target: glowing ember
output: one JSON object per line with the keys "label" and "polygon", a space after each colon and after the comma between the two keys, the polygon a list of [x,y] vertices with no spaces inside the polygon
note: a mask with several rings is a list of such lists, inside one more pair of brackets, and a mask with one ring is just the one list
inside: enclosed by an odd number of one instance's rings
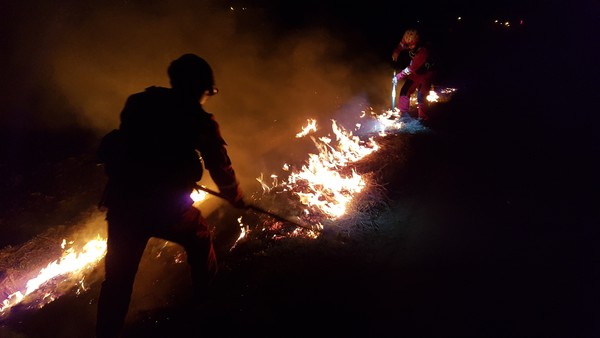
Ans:
{"label": "glowing ember", "polygon": [[239,236],[234,243],[230,250],[231,251],[236,247],[238,242],[239,242],[243,239],[246,238],[246,234],[249,228],[248,226],[243,224],[242,221],[242,217],[239,217],[237,220],[240,226],[240,234]]}
{"label": "glowing ember", "polygon": [[[98,236],[98,238],[90,241],[85,244],[80,252],[75,252],[75,248],[71,247],[64,250],[62,257],[48,264],[45,268],[41,269],[37,276],[27,281],[25,289],[17,291],[9,295],[2,303],[0,307],[0,315],[8,309],[22,302],[26,297],[42,287],[47,283],[61,276],[69,276],[65,280],[77,277],[78,281],[74,284],[81,284],[83,272],[88,268],[95,266],[104,256],[106,252],[106,241]],[[48,293],[43,295],[39,301],[38,307],[42,307],[60,296],[52,293],[54,291],[48,291]],[[64,239],[60,248],[65,248],[67,242]],[[68,244],[73,244],[73,241]]]}

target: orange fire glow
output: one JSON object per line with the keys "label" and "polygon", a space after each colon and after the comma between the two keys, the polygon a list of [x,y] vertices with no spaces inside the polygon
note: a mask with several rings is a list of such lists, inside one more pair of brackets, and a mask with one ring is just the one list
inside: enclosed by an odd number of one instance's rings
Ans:
{"label": "orange fire glow", "polygon": [[[25,289],[17,291],[11,294],[1,303],[0,310],[0,315],[8,309],[24,301],[26,297],[39,289],[45,284],[58,278],[62,277],[65,281],[76,279],[78,280],[73,285],[79,284],[83,286],[83,277],[86,270],[96,265],[104,256],[106,252],[106,240],[102,239],[98,236],[97,238],[89,241],[85,244],[80,252],[75,252],[73,246],[66,248],[67,243],[64,239],[60,247],[65,250],[60,258],[48,264],[45,268],[41,269],[36,277],[29,280],[26,284]],[[40,297],[37,307],[42,307],[58,297],[50,290]],[[73,242],[69,242],[68,245],[73,245]]]}

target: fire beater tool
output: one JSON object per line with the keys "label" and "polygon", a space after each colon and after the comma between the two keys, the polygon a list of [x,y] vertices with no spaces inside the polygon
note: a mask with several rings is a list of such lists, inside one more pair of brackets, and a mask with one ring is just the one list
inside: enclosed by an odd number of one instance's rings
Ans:
{"label": "fire beater tool", "polygon": [[397,82],[396,74],[396,70],[395,69],[393,73],[392,86],[392,91],[391,95],[392,99],[392,103],[391,110],[393,111],[395,107],[396,90]]}
{"label": "fire beater tool", "polygon": [[[293,224],[293,225],[310,230],[315,231],[320,231],[312,226],[304,225],[281,216],[268,211],[258,206],[250,204],[245,204],[246,209],[250,209],[267,215],[279,221]],[[196,188],[205,192],[223,199],[226,199],[222,194],[214,190],[205,187],[200,185],[196,185]]]}

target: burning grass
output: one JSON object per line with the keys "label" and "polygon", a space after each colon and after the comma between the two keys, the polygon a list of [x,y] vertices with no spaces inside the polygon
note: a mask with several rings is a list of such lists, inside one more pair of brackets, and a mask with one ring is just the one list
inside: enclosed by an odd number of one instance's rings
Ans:
{"label": "burning grass", "polygon": [[68,227],[64,225],[50,228],[44,232],[18,247],[8,246],[0,250],[0,270],[1,274],[0,289],[3,300],[0,304],[0,319],[7,316],[15,306],[27,309],[41,308],[74,289],[77,294],[87,289],[89,277],[93,279],[91,272],[104,256],[106,248],[106,235],[99,224],[104,220],[103,215],[96,213],[90,215],[88,223],[81,227]]}
{"label": "burning grass", "polygon": [[[323,138],[312,138],[321,153],[313,155],[301,168],[289,169],[294,179],[281,180],[279,176],[274,175],[277,179],[271,186],[263,183],[264,193],[252,195],[252,200],[274,214],[285,215],[289,222],[275,220],[267,215],[256,213],[245,217],[240,222],[243,234],[233,249],[239,249],[239,245],[253,247],[270,246],[271,242],[296,238],[333,238],[345,241],[351,238],[375,232],[379,229],[378,218],[390,208],[390,201],[387,184],[396,180],[398,172],[407,158],[407,141],[413,133],[388,135],[362,140],[333,124],[342,135],[336,139],[340,142],[352,143],[352,147],[335,145],[326,138],[323,145],[317,142]],[[338,215],[328,212],[332,208],[321,208],[327,204],[343,203],[343,212]],[[353,149],[352,160],[347,160],[348,156],[337,162],[331,160],[343,158],[344,153],[343,149]],[[360,190],[354,186],[329,186],[331,182],[355,185],[360,182]],[[349,177],[359,177],[360,181],[343,181]],[[333,172],[334,176],[328,180],[318,176],[326,176]],[[312,173],[308,175],[297,174],[303,171]],[[314,124],[308,124],[311,130],[315,131]],[[367,149],[356,151],[359,146]],[[343,201],[336,200],[340,195]]]}
{"label": "burning grass", "polygon": [[310,237],[315,238],[326,232],[335,232],[337,236],[347,236],[354,232],[372,229],[378,227],[373,221],[379,212],[387,207],[385,192],[369,172],[358,173],[352,164],[367,157],[378,150],[379,146],[371,136],[366,140],[354,135],[332,120],[332,131],[335,137],[329,135],[317,137],[311,134],[317,131],[316,121],[309,118],[308,123],[296,136],[297,138],[309,136],[317,149],[316,153],[309,154],[309,158],[300,166],[292,167],[286,164],[283,169],[288,173],[287,179],[279,180],[279,175],[270,175],[274,179],[272,184],[265,183],[263,178],[258,179],[263,187],[263,195],[253,197],[261,205],[268,205],[268,210],[276,210],[274,214],[282,214],[282,210],[286,216],[295,218],[287,222],[280,219],[275,222],[270,221],[262,215],[256,215],[257,219],[249,223],[258,224],[252,229],[241,222],[244,236],[257,238],[281,239],[287,237]]}
{"label": "burning grass", "polygon": [[[259,208],[249,210],[238,219],[240,236],[230,248],[224,263],[230,268],[240,267],[242,263],[262,257],[271,261],[280,255],[295,259],[302,256],[299,252],[319,256],[319,252],[333,250],[353,255],[357,251],[346,246],[364,235],[368,236],[378,232],[380,216],[389,210],[390,202],[387,184],[394,181],[406,157],[405,137],[395,130],[393,135],[366,135],[361,138],[332,121],[332,134],[318,136],[315,120],[309,120],[309,125],[295,137],[310,137],[317,150],[304,163],[294,166],[284,165],[284,175],[271,175],[273,182],[269,185],[259,178],[264,190],[251,196],[251,203]],[[84,226],[60,226],[51,228],[19,247],[8,246],[0,251],[0,290],[3,300],[0,304],[0,320],[4,320],[14,308],[27,309],[41,308],[61,296],[74,290],[78,294],[100,279],[96,266],[105,254],[105,224],[103,212],[94,210],[89,216]],[[178,264],[184,261],[182,249],[176,246],[167,259]],[[150,246],[151,251],[162,253],[166,243],[162,242]]]}

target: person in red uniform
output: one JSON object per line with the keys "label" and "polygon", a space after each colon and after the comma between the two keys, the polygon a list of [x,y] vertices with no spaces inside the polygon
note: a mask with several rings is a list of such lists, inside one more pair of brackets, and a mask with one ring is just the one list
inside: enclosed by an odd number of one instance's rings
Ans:
{"label": "person in red uniform", "polygon": [[218,268],[210,230],[208,225],[198,209],[194,206],[190,195],[206,169],[224,197],[235,207],[244,208],[243,196],[215,116],[204,110],[203,105],[209,98],[217,93],[212,68],[204,59],[194,54],[184,54],[169,65],[168,72],[172,88],[150,87],[142,92],[131,95],[127,100],[120,116],[120,126],[112,137],[104,137],[98,151],[99,161],[104,164],[108,179],[104,195],[100,205],[107,210],[106,218],[108,225],[107,251],[105,259],[105,278],[101,286],[97,310],[96,333],[98,338],[117,337],[122,329],[130,302],[134,281],[143,252],[149,239],[154,237],[178,243],[185,249],[193,283],[195,300],[200,302],[206,297],[208,286],[216,275]]}
{"label": "person in red uniform", "polygon": [[407,29],[403,35],[402,39],[392,53],[392,61],[397,63],[399,55],[406,50],[410,58],[409,64],[394,76],[393,81],[405,80],[399,91],[397,107],[401,114],[401,117],[409,117],[410,96],[417,91],[418,114],[418,118],[425,121],[429,119],[428,110],[428,104],[426,98],[429,92],[435,72],[433,68],[433,61],[430,53],[430,49],[421,41],[419,33],[416,29]]}

